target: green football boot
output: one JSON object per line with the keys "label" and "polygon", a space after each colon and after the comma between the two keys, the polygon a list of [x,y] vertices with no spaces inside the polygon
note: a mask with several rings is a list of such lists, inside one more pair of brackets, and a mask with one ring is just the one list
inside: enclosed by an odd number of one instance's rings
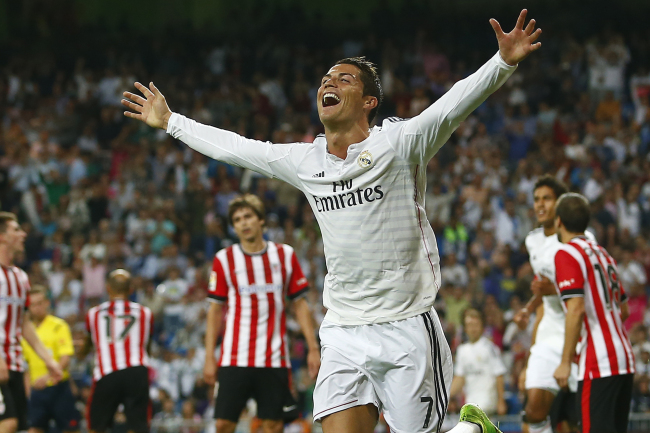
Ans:
{"label": "green football boot", "polygon": [[460,421],[470,422],[477,425],[481,427],[483,433],[502,433],[490,420],[486,414],[481,408],[476,405],[472,404],[465,404],[460,411]]}

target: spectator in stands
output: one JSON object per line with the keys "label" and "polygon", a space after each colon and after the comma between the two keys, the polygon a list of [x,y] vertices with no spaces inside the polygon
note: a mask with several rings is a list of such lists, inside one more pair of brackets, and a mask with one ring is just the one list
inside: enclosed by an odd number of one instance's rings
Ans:
{"label": "spectator in stands", "polygon": [[504,375],[508,372],[501,358],[501,353],[498,347],[484,336],[484,319],[482,314],[478,309],[470,308],[463,311],[463,328],[469,341],[459,346],[456,352],[454,375],[450,392],[452,398],[457,396],[463,391],[466,402],[479,405],[486,413],[503,415],[507,413],[508,408],[505,399],[505,386]]}

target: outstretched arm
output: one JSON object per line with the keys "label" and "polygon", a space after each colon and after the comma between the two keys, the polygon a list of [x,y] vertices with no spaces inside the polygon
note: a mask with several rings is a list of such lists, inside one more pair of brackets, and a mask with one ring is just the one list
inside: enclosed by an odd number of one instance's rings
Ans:
{"label": "outstretched arm", "polygon": [[296,168],[291,156],[293,145],[289,144],[274,144],[246,138],[232,132],[205,125],[171,111],[164,96],[152,82],[148,88],[137,81],[134,86],[141,92],[142,96],[129,92],[124,92],[124,98],[121,103],[130,110],[123,112],[125,116],[141,121],[154,128],[164,129],[175,138],[183,142],[193,149],[214,159],[255,171],[269,177],[276,177],[300,188],[296,172]]}
{"label": "outstretched arm", "polygon": [[534,31],[535,21],[531,20],[527,26],[523,27],[527,11],[523,9],[514,29],[509,33],[504,33],[496,20],[490,20],[496,34],[499,47],[499,52],[473,74],[457,83],[444,95],[419,115],[405,122],[401,138],[392,142],[405,144],[404,152],[407,159],[418,163],[428,161],[448,139],[461,122],[493,93],[502,86],[514,71],[518,63],[540,47],[540,43],[534,43],[541,33],[540,29]]}

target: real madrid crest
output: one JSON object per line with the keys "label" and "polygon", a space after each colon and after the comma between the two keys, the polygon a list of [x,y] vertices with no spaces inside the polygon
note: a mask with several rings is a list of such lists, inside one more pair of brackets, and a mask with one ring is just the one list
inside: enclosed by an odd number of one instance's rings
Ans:
{"label": "real madrid crest", "polygon": [[361,168],[366,168],[373,164],[372,154],[368,151],[366,150],[361,153],[358,158],[358,163]]}

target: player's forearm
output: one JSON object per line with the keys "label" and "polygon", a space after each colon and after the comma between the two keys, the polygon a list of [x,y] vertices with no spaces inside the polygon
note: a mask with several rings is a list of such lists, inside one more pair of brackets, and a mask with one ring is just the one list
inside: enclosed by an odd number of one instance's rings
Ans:
{"label": "player's forearm", "polygon": [[70,361],[70,356],[68,355],[64,355],[59,358],[58,362],[62,370],[66,370],[68,368]]}
{"label": "player's forearm", "polygon": [[217,338],[221,330],[221,326],[223,317],[223,306],[220,304],[215,302],[211,302],[208,311],[205,338],[206,358],[206,362],[214,362],[214,354],[216,347]]}
{"label": "player's forearm", "polygon": [[562,363],[569,364],[573,361],[576,351],[576,347],[579,340],[585,312],[584,311],[584,298],[578,297],[567,300],[567,311],[565,323],[565,339],[562,357]]}
{"label": "player's forearm", "polygon": [[542,297],[537,295],[533,295],[526,305],[525,308],[531,313],[535,312],[538,308],[543,303],[542,298]]}
{"label": "player's forearm", "polygon": [[53,361],[52,357],[50,353],[44,345],[40,339],[37,334],[34,326],[32,322],[25,318],[23,322],[22,330],[23,336],[25,339],[34,350],[37,355],[44,361],[47,363]]}
{"label": "player's forearm", "polygon": [[504,377],[504,375],[497,376],[496,381],[497,394],[498,400],[505,400],[505,382]]}
{"label": "player's forearm", "polygon": [[464,386],[465,382],[465,380],[463,376],[454,376],[453,378],[451,387],[450,392],[450,397],[454,397],[458,395],[462,390]]}
{"label": "player's forearm", "polygon": [[540,302],[536,309],[536,313],[535,324],[534,322],[531,338],[531,346],[535,344],[536,338],[536,334],[540,323],[543,317],[544,311],[543,305],[540,300]]}
{"label": "player's forearm", "polygon": [[626,321],[630,314],[629,310],[629,306],[627,301],[624,301],[619,304],[619,306],[621,313],[621,319],[624,323]]}
{"label": "player's forearm", "polygon": [[300,298],[295,301],[294,305],[296,317],[306,341],[309,349],[312,350],[317,350],[319,349],[317,340],[315,334],[315,329],[313,317],[307,301],[303,298]]}
{"label": "player's forearm", "polygon": [[201,124],[184,116],[175,113],[169,118],[167,133],[186,144],[191,148],[214,159],[253,170],[269,176],[269,168],[266,159],[267,148],[271,144],[245,138],[235,133],[214,127]]}
{"label": "player's forearm", "polygon": [[437,146],[442,145],[461,122],[493,93],[502,86],[515,70],[516,66],[507,65],[498,53],[473,74],[466,78],[457,82],[446,94],[416,117],[423,133],[429,132],[430,136],[427,141],[435,140]]}

